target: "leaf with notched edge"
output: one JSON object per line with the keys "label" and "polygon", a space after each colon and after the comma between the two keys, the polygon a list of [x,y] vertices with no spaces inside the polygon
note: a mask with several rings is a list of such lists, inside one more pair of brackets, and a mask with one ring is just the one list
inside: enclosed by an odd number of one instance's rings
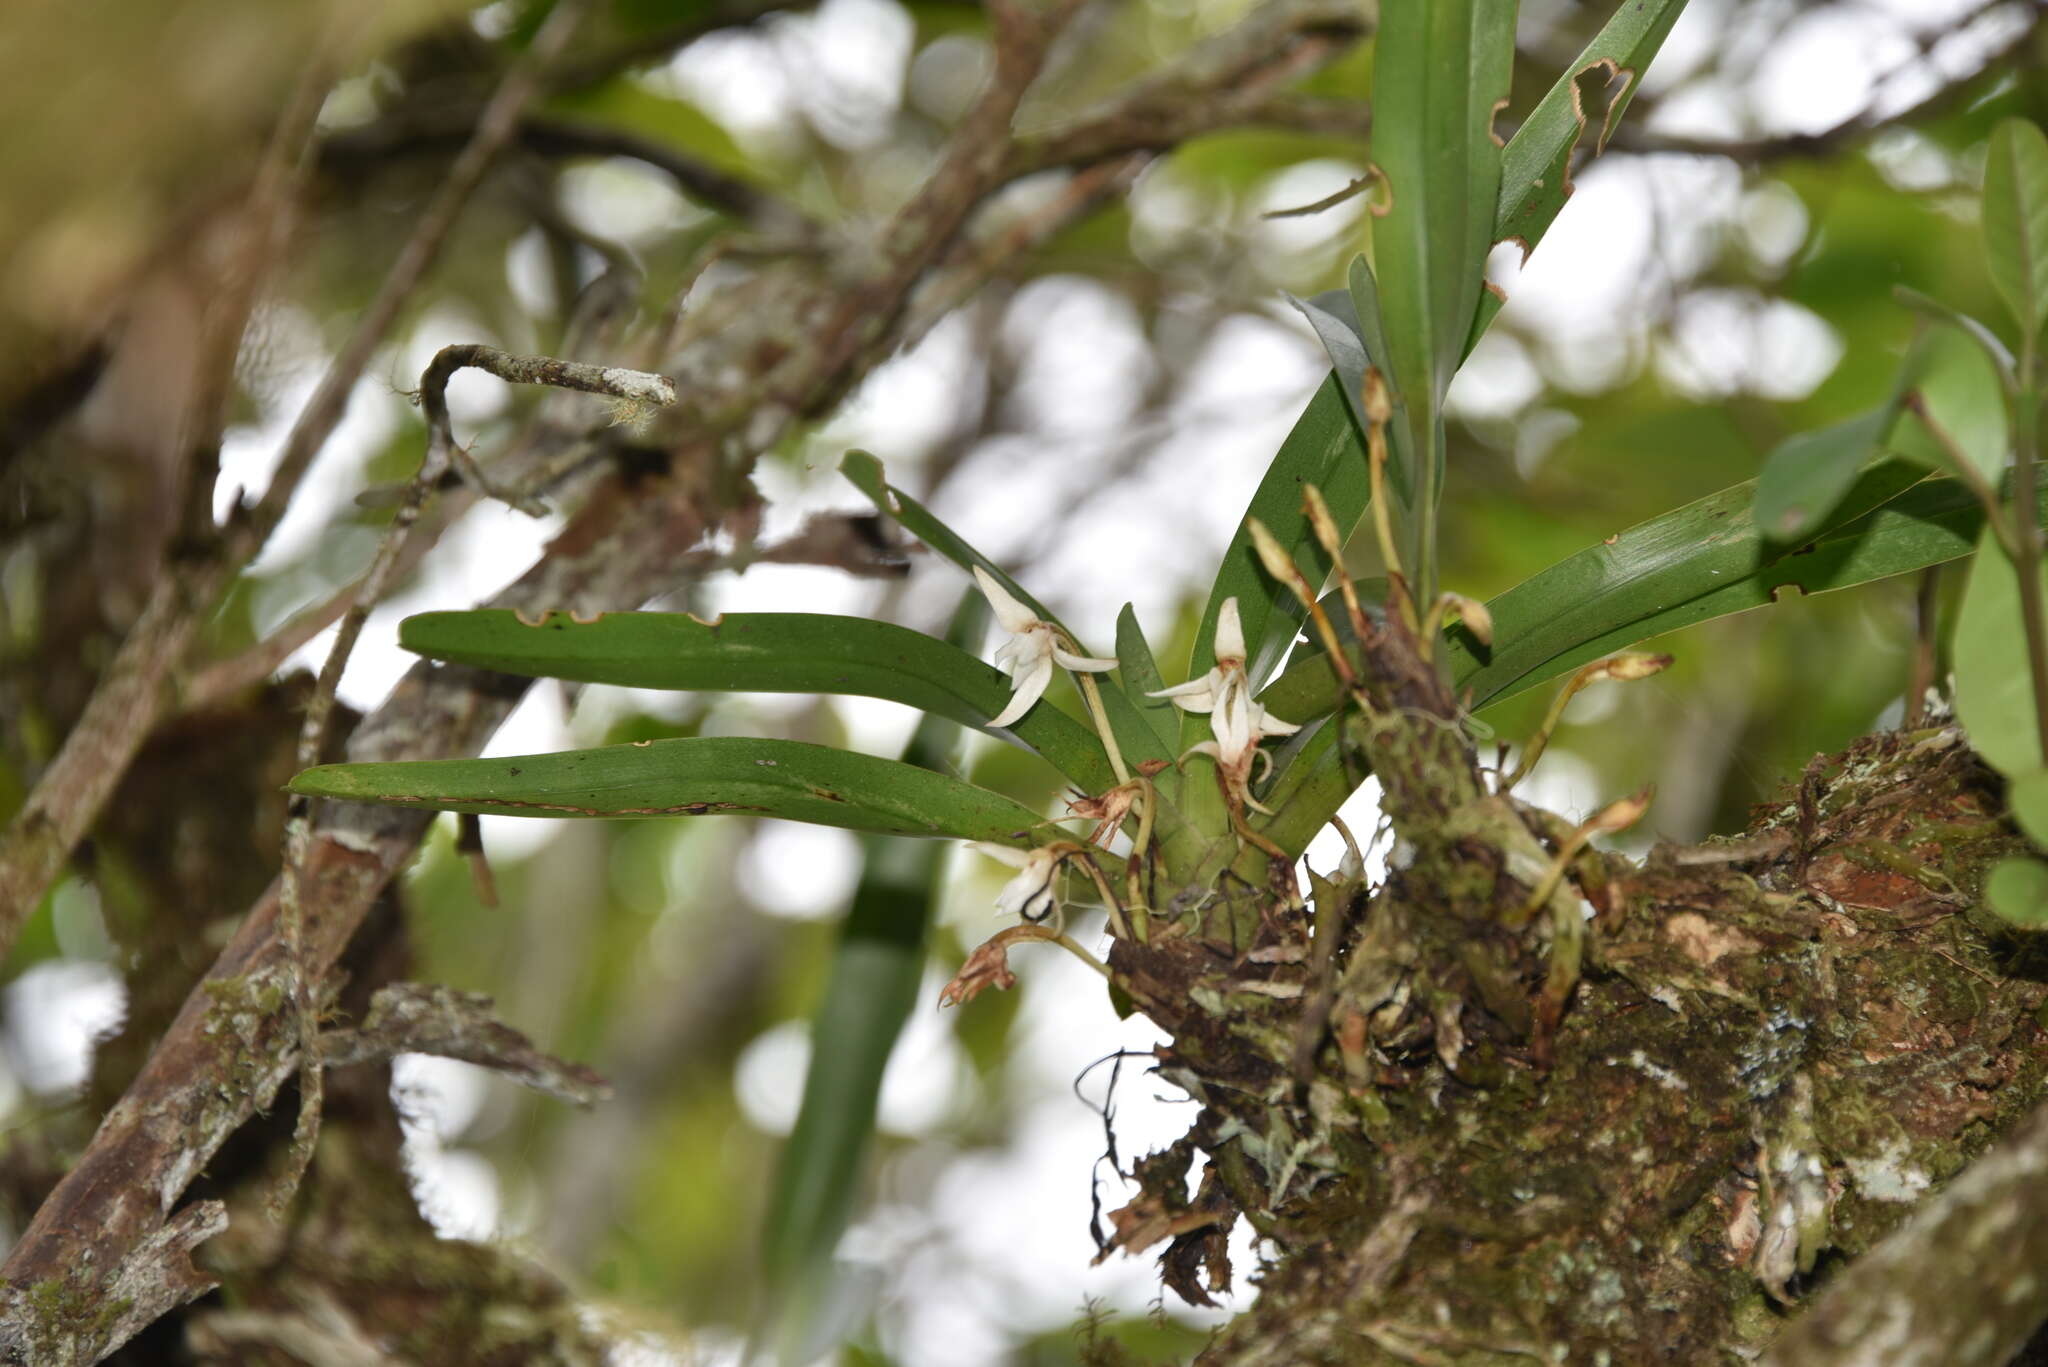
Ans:
{"label": "leaf with notched edge", "polygon": [[880,834],[968,839],[1027,848],[1062,836],[1035,813],[1008,798],[953,778],[900,762],[799,742],[737,736],[663,740],[531,756],[326,765],[304,770],[287,787],[299,795],[438,810],[547,818],[642,818],[728,814],[767,816]]}

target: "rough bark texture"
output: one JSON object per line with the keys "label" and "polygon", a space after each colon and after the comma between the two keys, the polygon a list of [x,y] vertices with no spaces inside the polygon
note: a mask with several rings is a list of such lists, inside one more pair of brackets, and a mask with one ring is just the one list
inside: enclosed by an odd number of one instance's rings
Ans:
{"label": "rough bark texture", "polygon": [[[1437,841],[1369,900],[1346,888],[1330,1032],[1307,1079],[1289,1069],[1304,1004],[1315,997],[1302,921],[1270,916],[1256,942],[1230,948],[1175,939],[1119,948],[1117,960],[1175,1035],[1159,1069],[1204,1104],[1180,1151],[1140,1165],[1147,1191],[1116,1221],[1125,1247],[1171,1239],[1161,1261],[1167,1281],[1194,1301],[1230,1274],[1221,1252],[1232,1212],[1243,1210],[1277,1253],[1258,1273],[1259,1299],[1203,1355],[1207,1363],[1723,1362],[1755,1354],[1796,1315],[1806,1291],[1879,1240],[2033,1106],[2044,1090],[2033,954],[1972,910],[1978,872],[2014,845],[1995,782],[1951,726],[1873,736],[1810,771],[1743,839],[1689,850],[1661,847],[1641,862],[1587,855],[1575,873],[1594,916],[1582,977],[1544,1057],[1540,1002],[1546,949],[1482,913],[1498,868],[1488,851]],[[1212,1176],[1191,1200],[1183,1179],[1194,1148],[1210,1155]],[[2013,1250],[1972,1276],[1995,1285]]]}

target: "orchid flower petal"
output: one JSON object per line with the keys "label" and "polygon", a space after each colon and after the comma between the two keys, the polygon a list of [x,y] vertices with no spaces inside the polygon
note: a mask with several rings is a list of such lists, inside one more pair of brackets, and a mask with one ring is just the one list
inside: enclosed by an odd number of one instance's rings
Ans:
{"label": "orchid flower petal", "polygon": [[1219,665],[1228,660],[1235,660],[1241,664],[1246,658],[1245,643],[1237,601],[1235,596],[1226,599],[1220,608],[1214,635],[1214,653]]}
{"label": "orchid flower petal", "polygon": [[981,591],[990,604],[998,622],[1005,631],[1021,634],[1039,621],[1034,611],[1017,599],[993,576],[979,566],[974,566],[972,572]]}
{"label": "orchid flower petal", "polygon": [[1220,685],[1220,671],[1212,669],[1209,673],[1190,681],[1161,690],[1149,691],[1145,696],[1170,699],[1183,710],[1199,713],[1209,713],[1215,704]]}
{"label": "orchid flower petal", "polygon": [[1054,908],[1057,902],[1054,881],[1060,857],[1050,849],[1040,848],[1028,852],[1019,872],[997,893],[996,906],[1000,914],[1013,915],[1027,921],[1042,921]]}
{"label": "orchid flower petal", "polygon": [[1302,729],[1300,724],[1290,723],[1273,716],[1254,703],[1255,715],[1255,728],[1261,737],[1275,737],[1293,735]]}
{"label": "orchid flower petal", "polygon": [[1120,662],[1116,660],[1082,656],[1067,651],[1061,646],[1054,644],[1051,651],[1054,660],[1063,667],[1074,671],[1098,673],[1118,668]]}
{"label": "orchid flower petal", "polygon": [[993,728],[1008,727],[1023,717],[1043,695],[1052,678],[1053,662],[1049,653],[1041,653],[1020,668],[1015,679],[1015,687],[1009,704],[987,724]]}
{"label": "orchid flower petal", "polygon": [[968,847],[1013,868],[1022,869],[1027,866],[1033,851],[981,841],[970,841]]}

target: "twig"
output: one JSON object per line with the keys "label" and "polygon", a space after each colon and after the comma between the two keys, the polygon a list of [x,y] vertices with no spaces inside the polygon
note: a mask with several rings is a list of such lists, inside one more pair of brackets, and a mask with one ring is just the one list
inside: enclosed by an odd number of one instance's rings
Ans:
{"label": "twig", "polygon": [[496,1018],[492,998],[439,985],[398,982],[378,990],[362,1026],[323,1034],[323,1049],[329,1067],[342,1067],[388,1059],[399,1053],[415,1052],[466,1062],[500,1073],[520,1085],[575,1105],[588,1106],[609,1097],[612,1087],[596,1070],[544,1054],[523,1034]]}
{"label": "twig", "polygon": [[353,386],[445,242],[462,209],[497,156],[516,131],[524,109],[541,88],[543,74],[587,12],[591,0],[562,0],[550,13],[525,53],[513,64],[480,115],[473,135],[453,162],[372,299],[359,316],[355,329],[328,369],[291,430],[272,481],[238,533],[246,553],[252,555],[280,521],[307,469],[341,418]]}
{"label": "twig", "polygon": [[[240,652],[206,666],[192,677],[179,696],[180,710],[187,712],[204,711],[263,681],[280,668],[289,657],[342,618],[361,593],[365,580],[361,576],[324,599],[303,609],[262,640]],[[454,520],[454,513],[468,506],[468,493],[460,492],[436,505],[436,515],[409,539],[392,575],[400,579],[410,572],[438,540],[440,532]]]}
{"label": "twig", "polygon": [[[554,116],[526,115],[516,124],[511,141],[526,153],[549,158],[617,157],[640,162],[667,175],[682,194],[704,206],[739,219],[770,235],[806,241],[822,237],[822,226],[795,205],[764,188],[720,170],[673,146],[622,130]],[[475,127],[474,111],[436,111],[428,118],[400,116],[325,139],[320,153],[323,166],[346,173],[361,165],[399,157],[438,153],[468,138]]]}
{"label": "twig", "polygon": [[1290,208],[1268,211],[1260,216],[1266,220],[1281,220],[1311,216],[1341,205],[1381,180],[1381,174],[1377,167],[1372,167],[1365,174],[1354,178],[1338,190],[1311,203]]}
{"label": "twig", "polygon": [[[342,620],[307,707],[298,743],[297,768],[304,769],[318,763],[341,676],[363,627],[403,556],[409,536],[440,476],[458,457],[445,395],[448,382],[461,368],[479,368],[508,381],[608,395],[628,403],[664,406],[675,402],[674,384],[663,375],[543,357],[519,357],[480,344],[443,347],[421,376],[420,404],[427,426],[427,449],[420,468]],[[322,1101],[321,1040],[316,1019],[316,978],[306,963],[304,874],[312,842],[311,803],[295,804],[286,821],[279,924],[288,971],[287,983],[297,1027],[301,1076],[301,1104],[291,1157],[272,1196],[273,1213],[283,1211],[311,1159]]]}

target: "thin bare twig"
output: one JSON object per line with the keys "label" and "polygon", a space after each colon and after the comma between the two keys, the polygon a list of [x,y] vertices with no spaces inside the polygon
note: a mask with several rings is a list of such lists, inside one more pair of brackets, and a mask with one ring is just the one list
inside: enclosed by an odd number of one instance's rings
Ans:
{"label": "thin bare twig", "polygon": [[[607,395],[631,404],[666,406],[675,402],[674,384],[665,377],[640,371],[541,357],[520,357],[480,344],[442,348],[421,376],[420,403],[427,427],[427,448],[421,465],[342,621],[307,706],[298,745],[297,768],[304,769],[318,762],[342,673],[371,611],[381,599],[405,551],[410,534],[442,473],[459,462],[446,397],[447,382],[462,368],[478,368],[508,381]],[[279,921],[288,972],[286,982],[297,1026],[301,1079],[301,1103],[291,1158],[273,1194],[273,1211],[282,1212],[309,1163],[318,1131],[323,1090],[320,1034],[317,1023],[317,979],[307,966],[304,944],[305,902],[303,878],[312,841],[311,803],[297,803],[287,817]]]}

